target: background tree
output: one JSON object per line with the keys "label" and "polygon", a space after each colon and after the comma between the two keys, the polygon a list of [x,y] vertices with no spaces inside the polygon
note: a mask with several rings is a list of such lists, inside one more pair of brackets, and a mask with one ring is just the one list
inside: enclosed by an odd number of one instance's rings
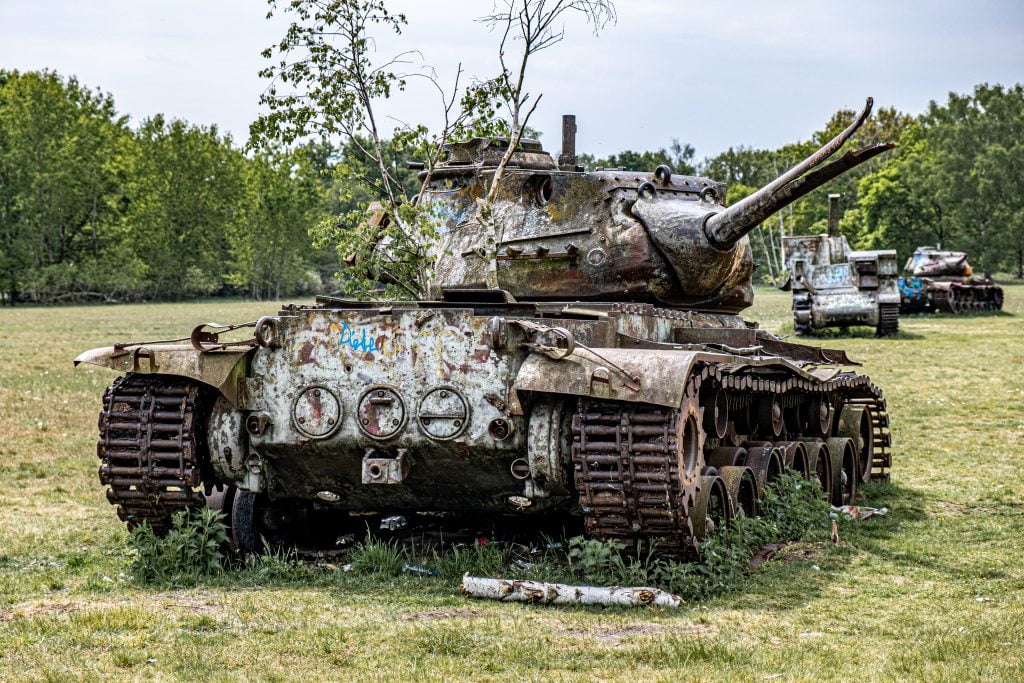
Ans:
{"label": "background tree", "polygon": [[[335,169],[342,192],[342,203],[354,207],[344,215],[321,222],[316,231],[318,244],[334,243],[350,268],[346,273],[349,287],[359,292],[383,283],[388,296],[423,298],[430,290],[437,224],[426,205],[391,161],[394,151],[421,160],[428,181],[445,143],[456,137],[506,131],[510,139],[509,149],[500,162],[482,204],[485,222],[496,186],[540,98],[525,90],[527,68],[531,56],[561,41],[564,35],[563,20],[568,13],[580,13],[598,28],[615,17],[610,0],[509,0],[496,5],[493,13],[480,20],[500,32],[500,75],[463,86],[461,66],[449,91],[442,88],[431,70],[411,70],[412,51],[380,59],[373,48],[375,31],[401,32],[406,23],[405,15],[389,13],[382,0],[294,0],[286,4],[270,0],[271,13],[282,9],[294,18],[282,40],[263,54],[274,62],[261,73],[271,82],[260,101],[270,110],[250,127],[255,146],[277,141],[289,144],[312,136],[340,140],[345,153]],[[439,131],[432,133],[421,125],[399,126],[388,139],[382,129],[378,109],[381,102],[403,90],[411,78],[424,78],[437,90],[444,121]],[[496,236],[492,225],[487,242],[493,268]],[[522,41],[518,59],[510,64],[510,49],[516,40]]]}
{"label": "background tree", "polygon": [[943,247],[968,252],[975,266],[988,273],[1011,268],[1020,274],[1024,260],[1024,196],[1021,192],[1021,169],[1024,165],[1024,87],[1017,85],[1010,88],[980,84],[968,95],[951,94],[943,106],[932,101],[928,110],[901,139],[901,149],[894,159],[861,181],[862,204],[861,231],[880,245],[894,246],[907,255],[915,245],[940,243]]}
{"label": "background tree", "polygon": [[117,156],[127,135],[125,119],[117,116],[111,96],[82,87],[73,77],[65,82],[53,72],[32,72],[0,71],[0,272],[5,280],[6,300],[13,304],[24,289],[44,298],[60,285],[73,289],[99,287],[112,273],[97,265],[101,246],[107,242],[111,215],[117,210],[121,177]]}

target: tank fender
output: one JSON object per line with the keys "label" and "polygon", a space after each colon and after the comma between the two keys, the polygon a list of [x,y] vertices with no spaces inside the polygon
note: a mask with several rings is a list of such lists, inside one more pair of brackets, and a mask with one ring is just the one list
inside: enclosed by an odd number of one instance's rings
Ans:
{"label": "tank fender", "polygon": [[591,350],[577,347],[571,354],[562,359],[556,360],[539,353],[529,355],[517,373],[514,384],[515,390],[555,394],[561,394],[646,403],[676,408],[681,405],[687,377],[700,353],[675,350],[595,348]]}
{"label": "tank fender", "polygon": [[159,374],[187,377],[213,387],[234,406],[238,407],[243,398],[243,385],[248,365],[248,360],[254,350],[250,348],[200,351],[189,345],[140,345],[129,347],[103,347],[84,352],[74,359],[74,365],[87,364],[113,369],[122,373]]}

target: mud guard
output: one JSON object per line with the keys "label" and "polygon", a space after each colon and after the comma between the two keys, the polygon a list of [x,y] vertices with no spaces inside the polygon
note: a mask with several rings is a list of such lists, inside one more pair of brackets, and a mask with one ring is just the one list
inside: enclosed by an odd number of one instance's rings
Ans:
{"label": "mud guard", "polygon": [[[587,349],[578,347],[565,358],[553,359],[541,353],[530,354],[520,368],[513,386],[516,392],[524,391],[590,397],[679,408],[682,402],[686,382],[696,362],[711,362],[721,365],[733,364],[737,367],[777,367],[784,368],[800,377],[817,382],[827,381],[840,372],[838,368],[817,365],[824,362],[830,365],[858,365],[848,359],[842,351],[809,347],[772,340],[769,344],[759,338],[764,354],[737,356],[724,352],[688,351],[680,350],[603,348]],[[790,346],[806,350],[806,358],[797,362],[775,355],[773,351],[780,348],[788,351]]]}
{"label": "mud guard", "polygon": [[[676,408],[681,405],[686,379],[698,356],[698,352],[600,348],[591,351],[578,348],[565,359],[555,360],[539,353],[531,354],[519,369],[514,385],[515,390],[570,395],[644,403]],[[638,383],[634,377],[642,378]]]}
{"label": "mud guard", "polygon": [[243,397],[244,383],[249,358],[253,352],[252,348],[199,351],[189,345],[141,345],[129,348],[111,347],[96,348],[80,354],[73,362],[76,367],[83,363],[111,369],[124,373],[171,375],[190,378],[214,388],[226,398],[234,407],[238,407]]}

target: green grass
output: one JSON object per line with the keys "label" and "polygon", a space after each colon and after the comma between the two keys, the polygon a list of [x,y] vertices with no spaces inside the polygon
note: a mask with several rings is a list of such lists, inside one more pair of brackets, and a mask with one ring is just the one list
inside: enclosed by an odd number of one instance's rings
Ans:
{"label": "green grass", "polygon": [[[253,320],[277,306],[237,302],[0,310],[0,679],[76,678],[359,679],[775,679],[1024,679],[1024,411],[1024,286],[1009,286],[1005,314],[962,319],[945,316],[905,317],[897,338],[876,340],[868,330],[823,335],[817,343],[844,348],[886,392],[893,422],[895,463],[893,484],[870,490],[870,503],[889,506],[891,515],[853,526],[838,547],[799,545],[755,575],[742,591],[676,611],[564,609],[472,602],[459,597],[452,580],[404,575],[396,578],[258,565],[181,590],[146,589],[133,582],[126,535],[96,479],[95,422],[101,394],[112,375],[96,368],[71,369],[71,359],[81,350],[122,340],[185,334],[198,322]],[[748,317],[781,334],[791,333],[788,295],[762,289]]]}

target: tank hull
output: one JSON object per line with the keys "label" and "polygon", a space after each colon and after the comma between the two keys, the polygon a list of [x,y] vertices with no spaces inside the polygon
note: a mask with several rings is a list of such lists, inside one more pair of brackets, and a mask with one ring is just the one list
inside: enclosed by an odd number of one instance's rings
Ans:
{"label": "tank hull", "polygon": [[[101,479],[110,487],[108,497],[131,526],[144,520],[165,529],[173,511],[197,505],[197,487],[244,492],[258,501],[268,519],[301,518],[308,527],[312,514],[389,514],[534,515],[581,522],[590,535],[679,555],[692,552],[716,509],[706,494],[717,474],[713,453],[755,450],[749,477],[771,478],[759,454],[823,448],[831,438],[858,439],[856,467],[859,478],[885,477],[890,464],[887,415],[882,394],[864,375],[820,368],[822,363],[848,362],[843,353],[784,343],[730,315],[663,309],[637,304],[407,302],[403,304],[363,304],[326,300],[315,306],[292,306],[262,321],[253,348],[229,349],[152,346],[141,354],[148,362],[135,363],[132,350],[97,350],[83,355],[83,361],[132,371],[110,388],[101,418]],[[164,414],[177,437],[164,443],[139,437],[151,428],[151,414]],[[199,358],[219,354],[217,376],[189,375]],[[754,504],[730,493],[729,511]],[[171,411],[147,413],[146,405],[171,405]],[[186,470],[160,465],[177,458]],[[158,465],[164,479],[150,479]]]}
{"label": "tank hull", "polygon": [[951,278],[900,277],[901,313],[938,312],[960,314],[1001,310],[1003,302],[1003,290],[990,280],[981,280],[973,278]]}

